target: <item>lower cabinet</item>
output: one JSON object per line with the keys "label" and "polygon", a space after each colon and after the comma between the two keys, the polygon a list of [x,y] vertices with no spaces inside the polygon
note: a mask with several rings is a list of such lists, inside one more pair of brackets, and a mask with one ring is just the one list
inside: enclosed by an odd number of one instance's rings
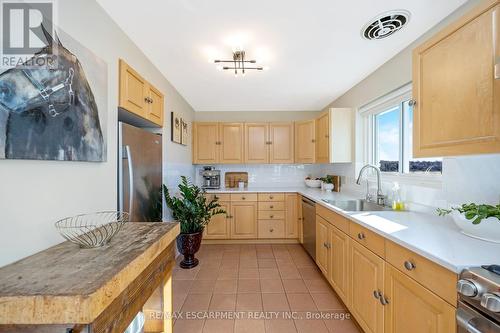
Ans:
{"label": "lower cabinet", "polygon": [[299,196],[294,193],[292,194],[286,194],[285,197],[285,238],[294,239],[299,238],[299,229],[298,231],[299,223],[299,213],[298,215]]}
{"label": "lower cabinet", "polygon": [[328,222],[320,216],[316,214],[316,263],[324,275],[328,277],[329,270],[328,272],[329,250],[329,228],[330,226]]}
{"label": "lower cabinet", "polygon": [[231,202],[231,207],[230,239],[253,239],[257,238],[258,234],[257,219],[257,210],[258,206],[257,202]]}
{"label": "lower cabinet", "polygon": [[385,273],[385,283],[384,294],[388,301],[385,307],[385,333],[397,333],[401,332],[410,333],[420,333],[424,332],[435,333],[455,332],[456,328],[455,317],[455,308],[412,279],[389,264],[386,264]]}
{"label": "lower cabinet", "polygon": [[357,242],[351,241],[349,246],[350,260],[350,283],[351,289],[350,306],[350,310],[365,333],[379,333],[384,332],[384,307],[381,301],[383,297],[384,281],[384,260]]}
{"label": "lower cabinet", "polygon": [[219,214],[212,217],[210,222],[206,225],[203,237],[206,239],[228,239],[230,235],[230,223],[231,206],[229,202],[220,202],[221,207],[219,207],[227,212],[224,214]]}
{"label": "lower cabinet", "polygon": [[327,277],[332,286],[344,303],[349,306],[350,302],[349,277],[349,255],[350,237],[346,234],[333,226],[329,226],[329,238],[330,250],[328,262],[329,267],[328,269],[329,273]]}

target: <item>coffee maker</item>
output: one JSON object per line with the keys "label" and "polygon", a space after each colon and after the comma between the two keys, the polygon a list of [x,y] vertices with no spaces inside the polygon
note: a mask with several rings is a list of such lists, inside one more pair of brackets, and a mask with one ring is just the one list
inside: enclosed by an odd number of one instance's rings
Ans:
{"label": "coffee maker", "polygon": [[209,166],[205,166],[207,167],[204,167],[201,173],[203,181],[202,186],[203,189],[220,189],[220,170],[215,170],[214,167]]}

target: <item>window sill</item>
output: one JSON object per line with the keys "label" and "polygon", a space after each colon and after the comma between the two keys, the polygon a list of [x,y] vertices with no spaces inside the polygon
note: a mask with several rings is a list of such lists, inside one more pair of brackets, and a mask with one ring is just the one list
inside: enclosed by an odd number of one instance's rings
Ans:
{"label": "window sill", "polygon": [[[406,174],[386,172],[381,172],[381,178],[382,182],[397,182],[401,184],[411,185],[418,186],[440,189],[442,188],[442,174]],[[376,181],[376,176],[371,175],[367,178],[371,181]]]}

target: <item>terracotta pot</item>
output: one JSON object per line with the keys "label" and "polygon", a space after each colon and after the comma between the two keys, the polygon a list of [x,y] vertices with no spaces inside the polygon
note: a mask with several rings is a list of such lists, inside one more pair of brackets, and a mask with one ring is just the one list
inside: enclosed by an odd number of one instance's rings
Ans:
{"label": "terracotta pot", "polygon": [[180,253],[184,256],[184,260],[180,262],[180,267],[185,269],[189,269],[198,266],[199,260],[195,258],[195,254],[199,251],[201,243],[203,232],[199,232],[197,233],[191,233],[187,234],[183,233],[179,234],[176,240],[177,248]]}

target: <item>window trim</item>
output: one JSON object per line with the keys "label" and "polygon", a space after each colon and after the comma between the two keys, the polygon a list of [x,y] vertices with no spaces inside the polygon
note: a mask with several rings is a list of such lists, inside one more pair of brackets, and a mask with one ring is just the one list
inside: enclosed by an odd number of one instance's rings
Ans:
{"label": "window trim", "polygon": [[[396,104],[400,104],[401,109],[404,102],[412,98],[412,83],[410,82],[399,88],[364,105],[358,109],[358,113],[362,121],[363,137],[363,164],[371,164],[375,163],[376,145],[375,133],[376,122],[374,116]],[[425,173],[421,174],[403,173],[404,169],[404,127],[404,119],[403,110],[401,110],[400,117],[400,133],[403,133],[400,137],[400,159],[401,161],[398,172],[382,172],[382,179],[385,181],[397,181],[403,184],[417,185],[427,187],[438,188],[442,188],[442,174]],[[374,176],[368,176],[369,181],[374,180]]]}

